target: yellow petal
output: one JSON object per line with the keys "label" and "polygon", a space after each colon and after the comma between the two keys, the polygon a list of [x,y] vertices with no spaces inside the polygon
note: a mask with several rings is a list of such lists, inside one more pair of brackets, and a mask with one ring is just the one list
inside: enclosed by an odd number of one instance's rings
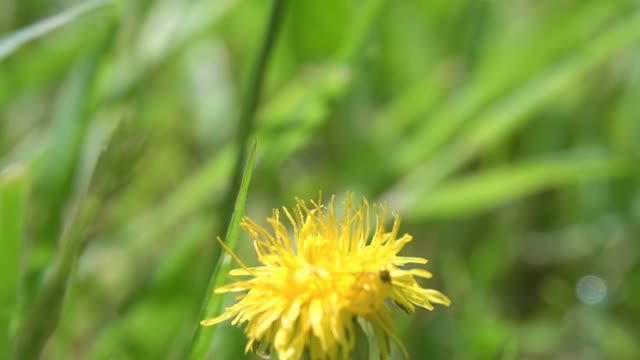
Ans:
{"label": "yellow petal", "polygon": [[442,304],[448,306],[450,305],[451,301],[447,296],[440,292],[436,290],[432,289],[423,289],[423,292],[427,299],[431,302]]}
{"label": "yellow petal", "polygon": [[321,345],[324,350],[328,350],[327,349],[326,335],[322,326],[323,312],[323,306],[321,300],[315,299],[311,301],[309,308],[309,317],[312,329],[315,335],[319,338]]}
{"label": "yellow petal", "polygon": [[395,264],[402,265],[410,263],[421,264],[425,264],[429,261],[427,259],[419,257],[396,257],[392,260]]}
{"label": "yellow petal", "polygon": [[412,275],[423,278],[428,279],[432,278],[432,276],[433,276],[431,272],[421,269],[410,269],[406,271]]}
{"label": "yellow petal", "polygon": [[234,313],[227,311],[221,315],[217,317],[204,320],[200,321],[200,325],[205,326],[211,326],[225,321],[235,316],[235,313]]}

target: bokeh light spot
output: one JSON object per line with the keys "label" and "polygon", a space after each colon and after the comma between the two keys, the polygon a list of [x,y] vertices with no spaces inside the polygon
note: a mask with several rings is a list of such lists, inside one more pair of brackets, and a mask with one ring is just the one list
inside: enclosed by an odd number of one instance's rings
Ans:
{"label": "bokeh light spot", "polygon": [[601,303],[605,298],[607,294],[607,286],[605,281],[601,278],[597,276],[593,275],[586,275],[578,280],[576,287],[576,294],[578,299],[582,302],[589,305],[595,305]]}

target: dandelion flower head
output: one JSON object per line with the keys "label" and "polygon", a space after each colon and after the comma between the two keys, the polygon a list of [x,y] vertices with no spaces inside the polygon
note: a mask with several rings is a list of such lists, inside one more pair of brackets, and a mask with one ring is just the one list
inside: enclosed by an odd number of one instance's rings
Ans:
{"label": "dandelion flower head", "polygon": [[[394,331],[389,304],[393,303],[412,314],[417,306],[433,311],[433,304],[449,305],[450,300],[438,290],[422,288],[415,278],[429,279],[433,274],[420,268],[405,268],[409,264],[425,264],[427,260],[420,257],[407,257],[397,255],[412,238],[409,234],[398,236],[400,221],[396,214],[391,230],[385,228],[386,208],[381,205],[374,206],[375,221],[370,223],[370,207],[365,199],[354,209],[350,193],[344,202],[343,214],[340,218],[336,213],[335,196],[326,206],[320,201],[309,204],[299,200],[292,212],[283,207],[281,212],[275,209],[268,221],[272,229],[268,231],[247,217],[243,218],[242,225],[252,239],[260,266],[248,267],[232,254],[241,267],[229,272],[235,282],[217,289],[216,293],[239,292],[238,301],[218,317],[202,321],[202,326],[214,325],[232,318],[232,325],[245,324],[245,332],[248,338],[246,351],[263,349],[276,352],[280,360],[299,360],[305,353],[312,359],[348,359],[356,343],[356,319],[369,323],[374,333],[383,359],[389,354],[389,339],[393,340],[407,354]],[[291,234],[285,223],[291,225]]]}

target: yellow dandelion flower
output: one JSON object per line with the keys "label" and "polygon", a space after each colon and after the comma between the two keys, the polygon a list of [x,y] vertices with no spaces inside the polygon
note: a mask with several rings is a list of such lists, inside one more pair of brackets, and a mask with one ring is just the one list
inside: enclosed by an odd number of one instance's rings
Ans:
{"label": "yellow dandelion flower", "polygon": [[393,329],[391,314],[387,304],[389,300],[408,312],[413,313],[416,305],[432,311],[434,303],[448,305],[451,301],[438,290],[421,288],[415,278],[429,279],[433,274],[423,269],[405,269],[406,264],[426,264],[425,258],[398,256],[399,251],[413,238],[407,234],[398,237],[400,220],[397,214],[390,232],[385,229],[386,210],[384,206],[375,206],[376,220],[371,235],[370,208],[365,198],[360,206],[354,210],[350,193],[344,203],[344,214],[340,220],[337,215],[334,196],[327,206],[312,201],[311,209],[300,199],[292,214],[287,208],[281,209],[294,230],[292,236],[281,220],[279,211],[275,209],[268,221],[272,228],[271,233],[245,216],[241,225],[252,238],[261,266],[249,268],[230,252],[242,268],[229,272],[238,281],[216,289],[216,293],[241,292],[237,302],[218,317],[202,321],[203,326],[213,325],[233,318],[232,325],[246,324],[245,332],[249,340],[245,350],[249,351],[260,345],[276,352],[280,360],[298,360],[306,353],[312,359],[348,359],[355,345],[356,331],[354,320],[359,318],[371,324],[383,359],[387,358],[390,337],[406,353]]}

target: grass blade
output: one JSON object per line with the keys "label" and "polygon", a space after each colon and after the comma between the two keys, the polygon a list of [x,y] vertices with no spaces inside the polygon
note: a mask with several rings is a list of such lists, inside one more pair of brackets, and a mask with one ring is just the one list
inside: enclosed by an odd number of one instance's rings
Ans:
{"label": "grass blade", "polygon": [[29,26],[10,35],[0,40],[0,62],[9,56],[23,46],[34,40],[43,36],[74,21],[74,20],[110,4],[110,0],[95,0],[82,3],[61,13]]}
{"label": "grass blade", "polygon": [[[383,198],[397,209],[413,208],[415,202],[422,201],[433,189],[436,185],[461,167],[480,152],[498,143],[526,125],[532,119],[531,115],[551,102],[560,94],[573,86],[588,73],[608,60],[619,51],[632,45],[640,40],[640,13],[635,13],[592,41],[590,45],[558,65],[549,69],[527,83],[508,97],[489,108],[478,117],[457,140],[441,149],[433,158],[417,167],[384,194]],[[413,159],[399,156],[398,171],[403,170]]]}
{"label": "grass blade", "polygon": [[[261,45],[259,50],[249,70],[248,79],[244,89],[241,112],[236,129],[235,155],[237,160],[232,176],[231,186],[223,202],[223,223],[228,224],[226,238],[227,244],[232,250],[235,246],[239,231],[239,223],[244,213],[244,208],[255,156],[256,147],[255,142],[249,155],[246,167],[243,172],[241,160],[247,157],[246,143],[253,130],[263,82],[269,61],[272,56],[276,41],[284,20],[286,0],[273,0]],[[219,297],[211,294],[213,288],[221,283],[226,272],[224,266],[228,267],[228,257],[223,253],[217,260],[217,265],[213,272],[204,296],[205,301],[201,310],[200,319],[210,317],[218,312],[221,302]],[[213,337],[215,328],[202,328],[198,325],[191,343],[190,353],[189,357],[193,359],[202,359],[206,357]],[[230,209],[236,196],[233,210]]]}
{"label": "grass blade", "polygon": [[414,219],[437,218],[447,218],[456,217],[489,209],[506,202],[549,187],[557,186],[603,178],[609,178],[628,174],[632,168],[632,164],[624,160],[598,157],[581,158],[569,157],[562,157],[549,160],[530,162],[502,168],[488,170],[463,179],[451,182],[437,189],[428,197],[409,208],[406,213],[407,218]]}
{"label": "grass blade", "polygon": [[237,159],[231,184],[232,188],[228,193],[224,203],[227,207],[223,212],[223,223],[230,223],[231,216],[230,207],[233,202],[233,198],[238,191],[242,176],[242,166],[240,160],[246,158],[246,145],[255,124],[255,120],[259,102],[260,95],[268,64],[274,49],[278,34],[284,20],[285,10],[285,0],[274,0],[266,27],[260,50],[249,70],[248,79],[242,100],[243,101],[240,115],[236,129],[236,149]]}
{"label": "grass blade", "polygon": [[[239,236],[240,226],[240,221],[244,215],[248,191],[256,155],[256,144],[254,143],[250,152],[241,182],[233,212],[227,231],[225,238],[226,245],[233,250],[237,242]],[[216,316],[219,312],[222,302],[222,298],[220,294],[213,294],[213,290],[223,284],[231,264],[231,257],[227,254],[223,254],[219,259],[218,263],[215,270],[212,274],[201,312],[200,320]],[[190,359],[202,359],[206,358],[211,343],[215,332],[215,326],[205,327],[198,326],[194,339],[192,343]]]}
{"label": "grass blade", "polygon": [[[554,19],[545,26],[536,37],[516,52],[512,47],[492,52],[481,68],[461,94],[442,104],[441,108],[420,126],[407,139],[403,145],[399,155],[408,168],[433,155],[469,123],[477,122],[472,117],[485,106],[497,101],[511,89],[521,86],[527,87],[527,81],[537,73],[543,72],[563,54],[584,50],[583,46],[584,38],[589,37],[608,20],[613,16],[610,4],[594,2],[580,8],[565,18]],[[590,44],[588,48],[604,48],[597,39]],[[529,55],[535,51],[535,58]],[[623,19],[621,23],[627,23]]]}
{"label": "grass blade", "polygon": [[116,126],[112,123],[104,126],[96,126],[92,140],[87,142],[83,152],[84,156],[81,163],[75,180],[72,204],[61,234],[60,246],[53,259],[33,302],[20,325],[12,356],[13,359],[33,359],[38,358],[49,337],[57,327],[66,300],[66,296],[73,270],[76,264],[82,244],[82,230],[94,219],[100,204],[93,198],[87,196],[95,170],[101,155],[103,146],[108,143]]}
{"label": "grass blade", "polygon": [[7,358],[14,325],[20,310],[20,263],[23,240],[23,229],[26,203],[30,177],[27,168],[23,165],[19,164],[8,167],[0,173],[0,358]]}
{"label": "grass blade", "polygon": [[34,225],[31,230],[33,241],[33,253],[43,254],[41,258],[31,257],[26,260],[30,262],[28,277],[25,281],[25,300],[28,306],[39,285],[43,270],[50,258],[54,254],[56,241],[61,235],[65,213],[65,207],[73,192],[74,177],[82,157],[82,148],[87,139],[87,131],[93,119],[93,108],[92,104],[94,91],[102,63],[101,58],[108,50],[112,41],[113,26],[103,32],[100,39],[87,54],[78,59],[67,76],[55,103],[55,109],[47,136],[45,152],[35,160],[33,170],[33,186],[34,198],[38,198],[42,208],[41,218],[33,220]]}

